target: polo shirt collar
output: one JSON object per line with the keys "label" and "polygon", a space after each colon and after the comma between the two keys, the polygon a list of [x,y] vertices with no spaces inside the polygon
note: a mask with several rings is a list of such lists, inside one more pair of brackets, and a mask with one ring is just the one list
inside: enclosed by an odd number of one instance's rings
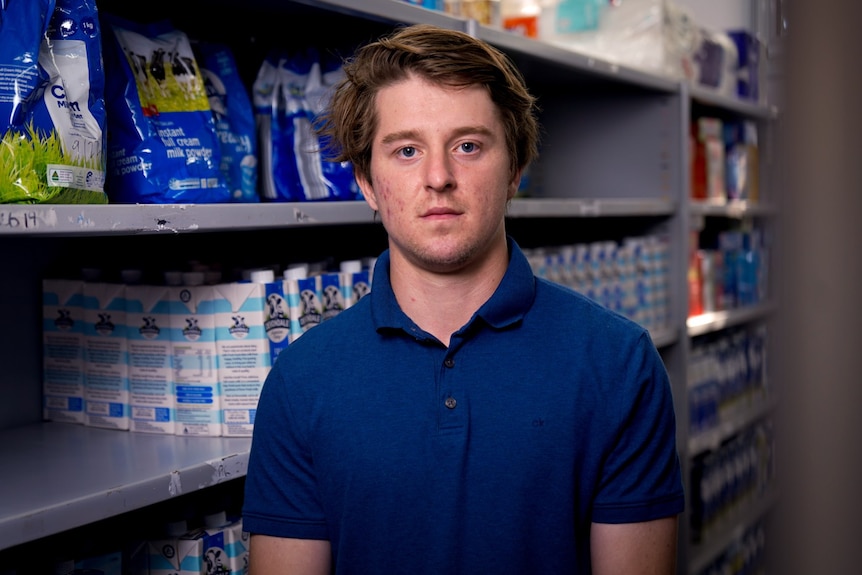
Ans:
{"label": "polo shirt collar", "polygon": [[[508,237],[509,263],[506,273],[492,296],[480,308],[469,323],[474,323],[478,317],[491,326],[500,329],[520,321],[531,307],[535,294],[535,277],[526,256],[512,238]],[[400,308],[392,290],[389,274],[390,264],[390,254],[388,248],[379,257],[375,264],[370,295],[371,301],[372,320],[377,331],[392,329],[400,329],[415,337],[421,330]]]}

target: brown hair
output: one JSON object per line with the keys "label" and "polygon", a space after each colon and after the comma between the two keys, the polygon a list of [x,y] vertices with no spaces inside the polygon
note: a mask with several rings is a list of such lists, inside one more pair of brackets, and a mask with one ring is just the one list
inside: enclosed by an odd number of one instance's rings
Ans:
{"label": "brown hair", "polygon": [[375,96],[380,89],[407,78],[410,72],[430,81],[453,87],[481,85],[487,89],[491,99],[498,107],[504,126],[509,154],[511,175],[526,167],[538,154],[539,129],[536,100],[528,91],[521,73],[504,53],[484,42],[465,33],[426,24],[398,27],[391,33],[359,48],[342,66],[346,76],[336,87],[329,107],[325,110],[317,127],[326,145],[329,159],[340,162],[350,161],[358,175],[370,180],[370,169],[372,142],[377,126]]}

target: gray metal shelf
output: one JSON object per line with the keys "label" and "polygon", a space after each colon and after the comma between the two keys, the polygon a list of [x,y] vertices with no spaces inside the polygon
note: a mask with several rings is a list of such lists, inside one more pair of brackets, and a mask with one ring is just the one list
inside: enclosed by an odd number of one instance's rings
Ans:
{"label": "gray metal shelf", "polygon": [[182,204],[36,205],[0,205],[0,235],[46,235],[58,236],[164,234],[188,232],[227,231],[305,226],[372,223],[373,212],[364,201],[327,202],[262,203],[248,204]]}
{"label": "gray metal shelf", "polygon": [[689,337],[693,337],[717,331],[767,317],[777,309],[777,303],[766,303],[734,309],[707,313],[687,318],[687,330]]}
{"label": "gray metal shelf", "polygon": [[512,200],[507,213],[509,217],[599,217],[622,216],[670,216],[676,211],[676,203],[668,199],[632,198],[617,198],[607,199],[585,198],[524,198]]}
{"label": "gray metal shelf", "polygon": [[773,216],[778,215],[778,209],[776,205],[769,203],[764,203],[760,202],[756,203],[743,200],[733,200],[725,202],[719,202],[703,200],[692,200],[689,205],[690,214],[698,216],[715,217],[722,217],[740,219],[748,217]]}
{"label": "gray metal shelf", "polygon": [[[15,205],[0,205],[0,235],[60,236],[164,234],[246,230],[312,226],[374,223],[373,212],[364,201],[239,204],[203,204]],[[673,203],[667,200],[635,199],[514,199],[509,208],[509,217],[585,217],[671,215],[675,209]]]}
{"label": "gray metal shelf", "polygon": [[0,432],[0,460],[7,471],[0,483],[0,550],[114,516],[244,476],[247,468],[251,438],[194,437],[168,436],[127,432],[60,423],[39,423]]}

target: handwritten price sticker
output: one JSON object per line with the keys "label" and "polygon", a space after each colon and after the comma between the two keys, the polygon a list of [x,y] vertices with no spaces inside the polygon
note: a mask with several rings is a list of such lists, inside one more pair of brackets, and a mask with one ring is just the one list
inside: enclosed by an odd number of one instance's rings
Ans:
{"label": "handwritten price sticker", "polygon": [[7,231],[33,231],[56,228],[58,221],[56,210],[49,208],[24,208],[16,207],[14,208],[0,208],[0,232]]}

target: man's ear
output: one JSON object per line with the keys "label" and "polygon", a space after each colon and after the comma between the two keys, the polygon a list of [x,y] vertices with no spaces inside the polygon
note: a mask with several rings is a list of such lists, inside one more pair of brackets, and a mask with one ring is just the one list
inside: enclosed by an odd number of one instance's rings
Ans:
{"label": "man's ear", "polygon": [[512,200],[517,193],[520,186],[521,178],[523,170],[518,170],[509,184],[509,187],[507,193],[507,200]]}
{"label": "man's ear", "polygon": [[356,181],[365,200],[374,212],[379,212],[375,193],[373,187],[369,181],[363,176],[356,174],[355,177]]}

